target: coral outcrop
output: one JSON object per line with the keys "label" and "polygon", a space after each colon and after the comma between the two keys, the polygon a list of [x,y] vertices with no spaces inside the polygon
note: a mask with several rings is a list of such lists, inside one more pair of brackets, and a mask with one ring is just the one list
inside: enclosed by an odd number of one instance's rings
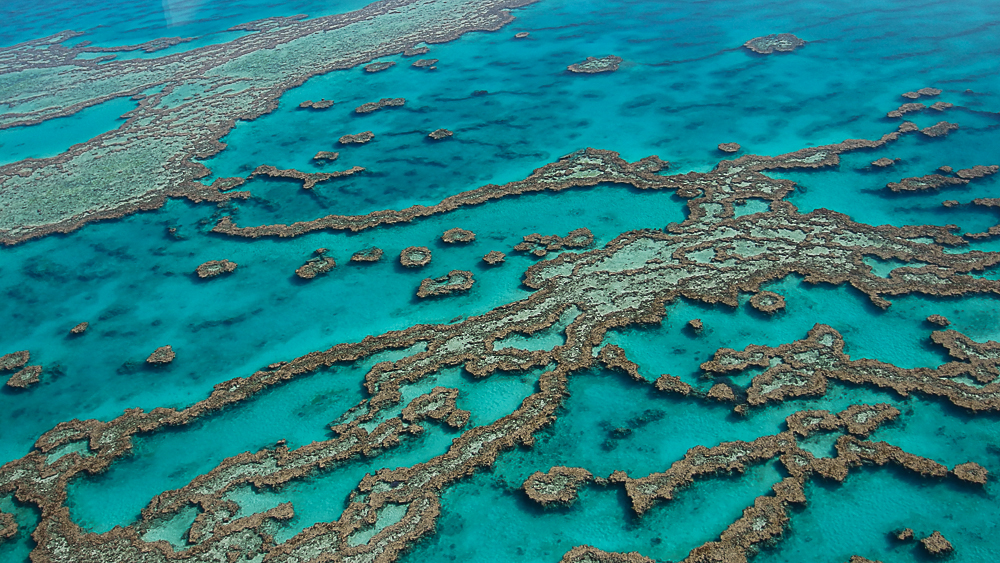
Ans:
{"label": "coral outcrop", "polygon": [[598,58],[594,57],[589,57],[583,62],[573,64],[568,66],[567,70],[571,72],[589,74],[617,71],[623,59],[614,55],[607,56]]}
{"label": "coral outcrop", "polygon": [[376,102],[368,102],[355,108],[355,113],[360,114],[370,113],[385,107],[402,107],[405,103],[405,98],[383,98]]}
{"label": "coral outcrop", "polygon": [[429,248],[421,246],[411,246],[402,250],[400,254],[400,263],[406,267],[420,267],[424,266],[430,262],[432,255]]}
{"label": "coral outcrop", "polygon": [[446,231],[441,235],[444,243],[472,243],[476,238],[475,232],[460,228],[453,228]]}
{"label": "coral outcrop", "polygon": [[156,349],[146,360],[147,363],[156,365],[167,364],[172,362],[175,358],[176,354],[170,345],[166,345]]}
{"label": "coral outcrop", "polygon": [[306,279],[312,279],[319,275],[327,273],[335,268],[336,264],[334,259],[325,254],[329,251],[323,247],[314,252],[315,256],[311,258],[304,264],[297,269],[295,273],[299,278]]}
{"label": "coral outcrop", "polygon": [[744,47],[758,54],[770,54],[776,52],[791,52],[804,45],[806,42],[792,34],[785,33],[779,34],[772,34],[751,39],[744,44]]}
{"label": "coral outcrop", "polygon": [[446,275],[436,278],[428,278],[423,280],[420,285],[417,292],[417,296],[421,298],[446,295],[456,292],[465,291],[469,290],[474,283],[474,277],[472,272],[463,270],[453,270]]}
{"label": "coral outcrop", "polygon": [[196,272],[199,278],[206,279],[233,272],[237,268],[238,264],[227,259],[221,260],[212,260],[204,263],[197,267]]}

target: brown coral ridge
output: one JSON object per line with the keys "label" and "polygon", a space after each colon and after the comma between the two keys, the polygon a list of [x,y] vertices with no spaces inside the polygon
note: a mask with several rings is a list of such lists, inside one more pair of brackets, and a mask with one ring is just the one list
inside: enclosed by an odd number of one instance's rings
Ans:
{"label": "brown coral ridge", "polygon": [[539,471],[529,476],[522,484],[522,488],[530,499],[544,506],[556,505],[570,505],[576,500],[579,486],[592,480],[593,475],[585,469],[572,467],[557,466],[544,473]]}
{"label": "brown coral ridge", "polygon": [[[713,359],[700,365],[703,370],[718,374],[742,371],[751,366],[766,368],[764,372],[753,377],[747,392],[747,405],[754,406],[801,396],[817,396],[825,393],[828,378],[891,389],[904,396],[914,392],[943,398],[960,407],[973,411],[1000,411],[1000,383],[996,382],[1000,372],[1000,342],[978,343],[953,330],[932,332],[932,341],[944,348],[953,360],[936,368],[919,368],[907,369],[870,359],[851,360],[843,351],[843,340],[839,332],[828,326],[817,323],[805,339],[775,347],[752,345],[740,352],[726,348],[717,351]],[[965,383],[963,377],[979,383]]]}
{"label": "brown coral ridge", "polygon": [[196,270],[198,277],[203,279],[215,277],[223,274],[227,274],[233,272],[237,268],[238,264],[227,259],[215,260],[208,261],[200,265]]}
{"label": "brown coral ridge", "polygon": [[429,248],[421,246],[411,246],[402,250],[400,254],[400,262],[403,266],[412,268],[417,267],[423,267],[431,261],[432,255]]}
{"label": "brown coral ridge", "polygon": [[951,123],[945,121],[941,121],[934,125],[920,130],[923,135],[934,138],[935,137],[940,137],[947,136],[951,131],[959,129],[959,124]]}
{"label": "brown coral ridge", "polygon": [[434,140],[442,140],[447,138],[453,136],[453,132],[447,129],[440,128],[435,130],[428,134],[428,137]]}
{"label": "brown coral ridge", "polygon": [[368,64],[364,67],[365,71],[369,73],[373,73],[383,71],[396,65],[395,61],[385,61],[383,62],[376,62]]}
{"label": "brown coral ridge", "polygon": [[383,256],[383,250],[377,247],[372,247],[355,252],[350,259],[353,262],[378,262]]}
{"label": "brown coral ridge", "polygon": [[465,426],[471,415],[470,411],[458,408],[456,403],[459,393],[458,389],[439,387],[435,387],[428,393],[415,398],[401,411],[401,419],[405,422],[410,424],[430,419],[444,422],[451,427],[457,429]]}
{"label": "brown coral ridge", "polygon": [[307,109],[326,109],[334,105],[335,102],[332,100],[320,99],[322,100],[314,102],[310,100],[307,100],[299,104],[298,108]]}
{"label": "brown coral ridge", "polygon": [[306,279],[313,279],[318,275],[327,273],[335,268],[336,264],[335,260],[331,257],[326,256],[327,249],[321,248],[315,251],[316,256],[312,257],[294,272],[299,278]]}
{"label": "brown coral ridge", "polygon": [[[278,178],[288,178],[303,181],[303,189],[312,189],[317,184],[335,178],[348,176],[365,171],[365,167],[355,166],[348,170],[326,173],[308,173],[293,169],[279,169],[270,165],[261,165],[254,170],[250,177],[263,176]],[[339,153],[331,153],[336,155]]]}
{"label": "brown coral ridge", "polygon": [[166,345],[158,348],[146,359],[147,364],[160,365],[171,363],[175,359],[176,354],[170,345]]}
{"label": "brown coral ridge", "polygon": [[920,111],[927,108],[927,106],[921,103],[907,103],[902,105],[897,109],[887,113],[887,117],[896,118],[901,117],[905,114]]}
{"label": "brown coral ridge", "polygon": [[751,306],[760,311],[768,314],[772,314],[785,308],[786,304],[785,298],[781,295],[770,291],[761,291],[753,295],[750,300]]}
{"label": "brown coral ridge", "polygon": [[374,139],[375,135],[372,131],[365,131],[357,134],[348,134],[340,137],[337,141],[341,144],[364,144]]}
{"label": "brown coral ridge", "polygon": [[471,243],[476,239],[476,235],[474,232],[460,228],[454,228],[446,230],[441,236],[444,243]]}
{"label": "brown coral ridge", "polygon": [[892,191],[897,192],[913,191],[934,190],[949,186],[964,185],[968,183],[967,179],[958,178],[937,174],[925,175],[927,176],[917,177],[905,178],[897,182],[889,182],[886,187]]}
{"label": "brown coral ridge", "polygon": [[457,292],[467,291],[474,285],[474,277],[472,272],[463,270],[453,270],[446,275],[436,278],[428,278],[423,280],[420,285],[417,292],[417,296],[421,298],[446,295]]}
{"label": "brown coral ridge", "polygon": [[560,251],[567,248],[572,249],[585,248],[593,244],[594,237],[592,232],[586,228],[580,228],[570,231],[564,238],[557,235],[544,235],[533,233],[523,237],[523,242],[515,245],[514,250],[524,252],[529,252],[537,257],[544,257],[549,251]]}
{"label": "brown coral ridge", "polygon": [[932,97],[936,96],[942,93],[942,90],[931,87],[926,87],[916,91],[912,91],[901,94],[902,97],[910,99],[916,99],[921,96]]}
{"label": "brown coral ridge", "polygon": [[25,365],[30,359],[30,353],[27,349],[22,351],[14,352],[0,356],[0,371],[6,371],[18,369]]}
{"label": "brown coral ridge", "polygon": [[807,148],[774,157],[747,155],[731,161],[722,161],[713,172],[666,176],[656,174],[670,165],[655,156],[646,157],[634,163],[625,162],[616,152],[589,148],[575,152],[534,171],[528,178],[499,186],[490,184],[477,189],[451,196],[432,206],[417,205],[403,210],[382,210],[359,216],[330,215],[310,221],[252,227],[240,227],[234,224],[231,217],[225,215],[213,229],[216,233],[253,238],[265,236],[293,237],[316,230],[326,229],[359,231],[383,225],[401,223],[508,196],[541,191],[558,191],[575,187],[588,187],[603,183],[624,184],[637,189],[673,189],[683,197],[692,197],[706,186],[710,187],[718,181],[732,181],[732,176],[742,174],[757,183],[770,182],[767,195],[754,197],[771,200],[780,199],[795,187],[791,182],[776,181],[760,175],[761,171],[803,168],[819,168],[839,165],[841,153],[857,150],[877,148],[897,139],[903,134],[919,130],[915,124],[906,121],[896,130],[875,141],[850,139],[838,144]]}
{"label": "brown coral ridge", "polygon": [[9,387],[20,389],[24,389],[38,383],[43,369],[41,365],[35,365],[31,366],[27,366],[11,375],[5,384]]}
{"label": "brown coral ridge", "polygon": [[740,144],[736,143],[723,143],[718,145],[718,150],[728,153],[733,153],[738,152],[741,148]]}
{"label": "brown coral ridge", "polygon": [[80,335],[86,332],[89,327],[89,322],[81,322],[73,327],[70,331],[71,335]]}
{"label": "brown coral ridge", "polygon": [[746,42],[743,46],[752,51],[759,54],[770,54],[776,52],[791,52],[804,45],[806,42],[792,34],[786,33],[780,34],[772,34],[754,38]]}
{"label": "brown coral ridge", "polygon": [[1000,168],[1000,166],[996,165],[982,166],[984,165],[977,165],[967,169],[961,169],[954,173],[961,179],[969,180],[981,178],[990,175],[995,174]]}
{"label": "brown coral ridge", "polygon": [[355,113],[360,114],[370,113],[385,107],[402,107],[405,103],[405,98],[383,98],[376,102],[369,102],[355,108]]}
{"label": "brown coral ridge", "polygon": [[422,68],[427,68],[431,70],[436,69],[436,66],[434,66],[440,59],[419,59],[412,63],[411,67]]}
{"label": "brown coral ridge", "polygon": [[587,57],[585,61],[567,66],[567,70],[574,73],[578,73],[591,74],[616,71],[624,59],[614,55],[607,56],[598,58],[594,57]]}
{"label": "brown coral ridge", "polygon": [[938,556],[947,554],[953,551],[953,546],[940,532],[935,530],[931,535],[920,540],[921,545],[929,554]]}
{"label": "brown coral ridge", "polygon": [[505,253],[498,251],[494,250],[489,252],[483,256],[483,261],[492,266],[503,263],[505,261],[506,255]]}

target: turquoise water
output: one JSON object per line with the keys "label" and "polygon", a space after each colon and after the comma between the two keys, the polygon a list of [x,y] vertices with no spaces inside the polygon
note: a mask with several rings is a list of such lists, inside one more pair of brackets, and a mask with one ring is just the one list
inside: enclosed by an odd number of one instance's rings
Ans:
{"label": "turquoise water", "polygon": [[[204,398],[216,384],[316,350],[421,323],[450,323],[530,296],[521,276],[538,259],[511,250],[527,233],[560,234],[587,226],[598,248],[623,232],[685,220],[685,202],[674,195],[610,185],[514,197],[404,224],[355,233],[319,231],[291,239],[242,239],[209,232],[223,215],[248,227],[425,204],[483,185],[517,180],[563,155],[588,146],[617,151],[630,162],[654,153],[673,164],[666,173],[709,170],[724,156],[715,146],[739,141],[743,152],[772,155],[850,138],[877,138],[900,123],[883,115],[905,101],[899,93],[934,84],[945,91],[937,98],[961,107],[906,116],[923,128],[943,119],[962,125],[943,140],[910,135],[880,149],[844,155],[836,168],[772,173],[799,184],[788,200],[805,212],[826,207],[874,225],[956,224],[961,232],[981,232],[1000,222],[998,210],[968,205],[945,209],[941,201],[997,197],[997,175],[933,193],[892,194],[885,183],[950,167],[1000,163],[997,3],[811,2],[791,4],[546,0],[514,11],[517,20],[497,33],[475,32],[431,48],[437,71],[410,68],[411,57],[387,57],[398,65],[374,75],[355,68],[317,76],[283,95],[276,110],[252,122],[238,122],[218,154],[203,161],[215,177],[246,176],[261,163],[313,172],[365,167],[367,171],[302,190],[300,182],[258,178],[244,184],[253,196],[218,207],[170,199],[163,208],[0,249],[0,354],[26,348],[44,369],[40,386],[23,392],[0,386],[0,464],[25,456],[37,438],[62,420],[113,419],[127,408],[184,407]],[[783,476],[772,463],[697,483],[637,520],[620,488],[584,485],[573,507],[542,510],[517,489],[528,475],[558,465],[583,467],[601,477],[619,469],[636,478],[665,469],[692,447],[782,432],[786,416],[803,409],[841,410],[852,404],[889,402],[904,413],[872,436],[950,466],[972,460],[1000,473],[1000,422],[995,415],[970,415],[936,401],[832,382],[822,398],[796,399],[736,417],[727,405],[677,398],[612,372],[595,370],[570,375],[570,393],[554,424],[539,433],[534,448],[504,452],[494,466],[444,489],[438,531],[402,558],[410,561],[479,560],[555,561],[579,543],[673,561],[714,538]],[[719,380],[746,387],[751,373],[707,380],[698,367],[719,348],[798,341],[818,322],[842,332],[848,355],[912,367],[935,367],[948,360],[924,318],[939,313],[976,341],[1000,340],[1000,298],[899,296],[885,312],[849,286],[811,285],[791,275],[764,287],[786,297],[787,308],[770,317],[754,310],[742,294],[738,308],[679,299],[667,305],[663,324],[610,331],[604,342],[620,345],[648,381],[669,373],[704,391]],[[153,497],[209,471],[227,457],[287,440],[291,448],[332,437],[327,425],[367,395],[361,380],[376,358],[299,377],[185,428],[138,436],[134,455],[116,462],[106,473],[73,481],[68,502],[74,521],[94,533],[132,524]],[[891,561],[912,557],[915,548],[888,540],[891,529],[941,530],[956,546],[955,561],[990,561],[998,519],[995,481],[983,490],[909,476],[894,470],[861,468],[840,485],[811,481],[782,541],[754,561],[845,560],[854,554]],[[360,8],[365,2],[182,2],[151,0],[124,4],[12,1],[1,7],[0,45],[10,45],[71,28],[103,48],[171,36],[196,38],[160,52],[118,52],[118,58],[154,57],[233,39],[228,27],[267,16],[324,15]],[[276,536],[280,543],[315,523],[336,520],[365,473],[420,463],[446,452],[460,431],[425,421],[426,431],[375,457],[336,465],[275,491],[242,489],[231,492],[245,516],[291,501],[297,515]],[[38,125],[0,130],[0,164],[51,156],[116,127],[135,102],[122,98]],[[539,371],[477,379],[451,367],[403,389],[404,401],[440,386],[459,388],[458,406],[471,411],[470,427],[487,425],[512,412],[536,389]],[[0,544],[0,561],[26,562],[37,513],[0,496],[0,508],[24,524],[16,537]],[[792,55],[756,57],[737,47],[752,36],[791,31],[810,42]],[[456,269],[474,271],[471,291],[423,301],[414,296],[420,281]],[[570,76],[565,65],[611,52],[626,60],[616,73]],[[509,336],[504,346],[548,350],[564,342],[564,323],[531,337]],[[322,246],[338,264],[330,273],[305,282],[293,273]],[[204,281],[192,275],[199,263],[224,257],[240,264],[232,275]],[[429,246],[434,259],[420,270],[402,268],[397,254],[410,245]],[[406,105],[359,116],[353,108],[384,97],[406,97]],[[175,362],[153,370],[143,360],[165,343],[178,352]],[[387,252],[379,264],[350,263],[351,253],[374,244]],[[477,232],[472,244],[444,244],[440,234],[455,226]],[[337,137],[369,129],[377,136],[368,144],[339,147]],[[492,249],[508,253],[503,265],[489,268],[480,258]],[[300,101],[335,99],[329,110],[301,110]],[[339,150],[339,160],[323,164],[311,159],[320,150]],[[184,514],[161,537],[181,542]],[[86,335],[70,338],[67,331],[82,320],[92,323]],[[455,136],[433,143],[426,133],[443,126]],[[882,155],[901,161],[883,170],[868,165]],[[739,216],[762,212],[759,200],[740,207]],[[700,334],[684,328],[695,317],[705,322]],[[1000,251],[997,241],[982,241],[972,248]],[[808,447],[829,452],[829,436]],[[894,267],[872,260],[876,275]]]}

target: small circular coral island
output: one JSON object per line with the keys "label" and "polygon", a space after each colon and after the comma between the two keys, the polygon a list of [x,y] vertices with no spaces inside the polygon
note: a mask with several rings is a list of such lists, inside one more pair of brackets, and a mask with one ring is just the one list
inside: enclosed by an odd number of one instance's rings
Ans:
{"label": "small circular coral island", "polygon": [[404,249],[400,255],[400,263],[406,267],[423,267],[431,261],[431,252],[429,248],[423,247],[412,246]]}
{"label": "small circular coral island", "polygon": [[758,54],[770,54],[776,51],[781,52],[791,52],[805,44],[805,41],[792,34],[785,33],[779,34],[772,34],[751,39],[744,44],[744,47]]}

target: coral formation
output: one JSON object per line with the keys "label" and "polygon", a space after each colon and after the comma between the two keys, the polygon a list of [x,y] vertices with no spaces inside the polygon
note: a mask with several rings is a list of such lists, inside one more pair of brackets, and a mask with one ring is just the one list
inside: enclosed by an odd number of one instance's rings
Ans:
{"label": "coral formation", "polygon": [[932,555],[943,555],[953,551],[953,546],[940,532],[935,530],[931,535],[920,540],[920,543],[927,552]]}
{"label": "coral formation", "polygon": [[11,375],[6,384],[9,387],[23,389],[31,386],[39,382],[39,377],[42,372],[42,366],[37,365],[27,366]]}
{"label": "coral formation", "polygon": [[157,348],[145,361],[150,364],[167,364],[175,360],[176,354],[170,345],[167,345]]}
{"label": "coral formation", "polygon": [[81,322],[73,327],[69,332],[74,335],[79,335],[84,333],[89,327],[89,322]]}
{"label": "coral formation", "polygon": [[593,244],[594,236],[588,228],[579,228],[571,231],[563,238],[557,235],[541,235],[536,232],[523,237],[523,242],[515,245],[514,250],[524,252],[529,252],[538,257],[544,257],[549,251],[558,251],[568,248],[574,249],[585,248]]}
{"label": "coral formation", "polygon": [[453,136],[453,132],[448,129],[440,128],[431,132],[428,137],[434,140],[441,140]]}
{"label": "coral formation", "polygon": [[734,153],[739,151],[742,147],[737,143],[723,143],[718,145],[718,150],[729,153]]}
{"label": "coral formation", "polygon": [[927,106],[921,103],[905,103],[897,109],[887,113],[887,117],[901,117],[906,114],[926,109]]}
{"label": "coral formation", "polygon": [[927,317],[926,321],[933,324],[944,327],[948,326],[952,323],[945,317],[937,314],[934,314]]}
{"label": "coral formation", "polygon": [[7,371],[20,368],[26,364],[30,359],[30,353],[26,350],[14,352],[0,356],[0,371]]}
{"label": "coral formation", "polygon": [[382,71],[392,67],[396,64],[394,61],[386,61],[382,62],[376,62],[365,65],[364,68],[366,72],[371,73]]}
{"label": "coral formation", "polygon": [[370,247],[356,252],[352,255],[350,260],[354,262],[377,262],[383,257],[383,250],[377,247]]}
{"label": "coral formation", "polygon": [[926,87],[919,90],[903,93],[901,96],[905,98],[913,99],[917,99],[921,96],[932,97],[936,96],[942,93],[942,90],[930,87]]}
{"label": "coral formation", "polygon": [[955,466],[952,472],[960,480],[981,485],[985,485],[988,479],[989,472],[982,466],[974,462],[966,462]]}
{"label": "coral formation", "polygon": [[570,505],[577,499],[577,490],[579,486],[592,480],[593,476],[590,472],[580,468],[558,466],[552,468],[546,473],[536,472],[527,478],[522,485],[522,488],[530,499],[544,506],[555,504]]}
{"label": "coral formation", "polygon": [[609,55],[601,58],[589,57],[583,62],[573,64],[568,66],[567,70],[571,72],[589,74],[616,71],[624,59],[614,55]]}
{"label": "coral formation", "polygon": [[460,291],[466,291],[470,289],[474,283],[474,277],[471,271],[457,270],[453,270],[446,275],[436,278],[428,278],[423,280],[420,285],[417,292],[417,296],[422,298],[445,295]]}
{"label": "coral formation", "polygon": [[453,228],[446,231],[442,234],[442,241],[446,243],[472,243],[476,238],[475,232],[459,228]]}
{"label": "coral formation", "polygon": [[688,321],[687,326],[692,330],[696,332],[702,331],[704,327],[702,320],[695,318],[697,319],[692,319]]}
{"label": "coral formation", "polygon": [[373,140],[375,136],[372,131],[365,131],[357,134],[348,134],[340,137],[338,141],[341,144],[363,144]]}
{"label": "coral formation", "polygon": [[921,133],[929,137],[942,137],[948,135],[950,132],[959,128],[958,124],[946,122],[947,121],[941,121],[936,124],[920,130]]}
{"label": "coral formation", "polygon": [[382,98],[376,102],[368,102],[355,108],[355,113],[362,114],[372,112],[385,107],[399,107],[405,105],[405,98]]}
{"label": "coral formation", "polygon": [[418,68],[427,68],[431,70],[436,69],[436,66],[434,66],[440,59],[419,59],[414,61],[411,66]]}
{"label": "coral formation", "polygon": [[321,248],[314,252],[316,256],[312,257],[294,272],[299,278],[306,279],[311,279],[321,274],[324,274],[332,270],[336,265],[335,260],[331,257],[326,256],[327,249]]}
{"label": "coral formation", "polygon": [[895,161],[891,159],[883,157],[871,162],[872,167],[873,166],[882,168],[894,165]]}
{"label": "coral formation", "polygon": [[364,171],[365,167],[355,166],[348,170],[328,173],[308,173],[293,169],[277,169],[276,167],[268,165],[261,165],[254,170],[250,177],[263,175],[264,176],[279,178],[289,178],[302,181],[304,189],[311,189],[320,182],[326,181],[335,178],[352,175]]}
{"label": "coral formation", "polygon": [[196,272],[199,278],[205,279],[232,272],[237,268],[238,264],[227,259],[221,260],[212,260],[204,263],[197,267]]}
{"label": "coral formation", "polygon": [[400,263],[406,267],[423,267],[431,261],[431,252],[429,248],[421,246],[411,246],[402,250],[400,254]]}
{"label": "coral formation", "polygon": [[314,102],[310,100],[307,100],[299,104],[298,108],[307,109],[325,109],[331,107],[336,103],[332,100],[320,99],[322,100]]}
{"label": "coral formation", "polygon": [[430,48],[426,46],[419,47],[408,47],[403,51],[403,55],[408,57],[422,55],[428,53],[430,50]]}
{"label": "coral formation", "polygon": [[513,36],[517,39],[522,39],[527,37],[531,34],[528,32],[518,32]]}
{"label": "coral formation", "polygon": [[332,161],[336,160],[339,156],[339,152],[329,151],[318,151],[312,160],[325,160]]}
{"label": "coral formation", "polygon": [[792,34],[786,33],[780,34],[772,34],[754,38],[746,42],[743,46],[752,51],[759,54],[770,54],[776,51],[781,52],[791,52],[805,44],[805,41]]}
{"label": "coral formation", "polygon": [[483,261],[490,265],[494,265],[502,263],[505,261],[506,255],[505,253],[498,251],[494,250],[489,252],[483,256]]}
{"label": "coral formation", "polygon": [[786,304],[784,297],[779,294],[769,291],[761,291],[753,295],[750,300],[750,304],[756,309],[765,313],[772,314],[777,311],[785,308]]}

